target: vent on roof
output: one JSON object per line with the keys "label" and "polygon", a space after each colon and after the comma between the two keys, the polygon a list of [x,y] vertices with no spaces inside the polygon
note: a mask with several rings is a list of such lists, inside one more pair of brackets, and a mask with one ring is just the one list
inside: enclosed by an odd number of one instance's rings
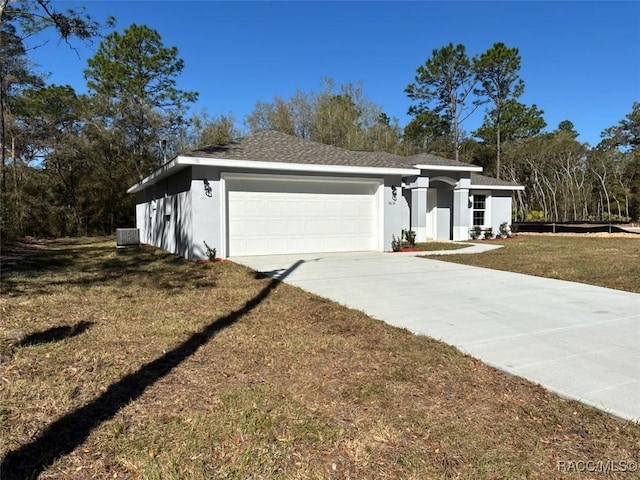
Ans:
{"label": "vent on roof", "polygon": [[116,239],[117,247],[137,246],[140,245],[140,234],[138,228],[123,228],[116,230]]}

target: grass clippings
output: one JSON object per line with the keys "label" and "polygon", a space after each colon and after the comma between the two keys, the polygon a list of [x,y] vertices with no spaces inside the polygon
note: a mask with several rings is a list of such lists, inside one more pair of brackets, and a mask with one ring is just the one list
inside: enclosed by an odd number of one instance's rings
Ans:
{"label": "grass clippings", "polygon": [[11,348],[0,366],[0,478],[99,479],[392,478],[417,479],[549,479],[634,478],[627,472],[558,471],[558,462],[632,462],[640,460],[640,427],[573,401],[562,399],[527,381],[501,373],[445,344],[393,327],[299,289],[262,276],[231,262],[198,265],[149,247],[116,250],[113,239],[58,240],[5,272],[2,285],[2,329]]}
{"label": "grass clippings", "polygon": [[571,281],[632,292],[640,294],[640,235],[626,234],[566,234],[521,234],[512,239],[491,241],[492,243],[503,244],[501,248],[473,255],[459,255],[455,254],[439,257],[438,260],[563,280]]}

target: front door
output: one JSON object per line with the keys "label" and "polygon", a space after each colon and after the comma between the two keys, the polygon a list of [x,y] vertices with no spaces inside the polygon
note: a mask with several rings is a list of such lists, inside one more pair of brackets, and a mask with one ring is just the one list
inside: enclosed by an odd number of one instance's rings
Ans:
{"label": "front door", "polygon": [[453,202],[453,191],[450,189],[439,189],[437,197],[437,229],[436,240],[452,240],[452,224]]}

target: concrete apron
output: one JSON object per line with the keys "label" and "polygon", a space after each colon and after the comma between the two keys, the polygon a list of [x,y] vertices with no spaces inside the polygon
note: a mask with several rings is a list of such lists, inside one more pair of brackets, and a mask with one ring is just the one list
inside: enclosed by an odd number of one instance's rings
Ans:
{"label": "concrete apron", "polygon": [[570,399],[575,399],[625,419],[640,421],[640,295],[581,284],[449,263],[402,254],[358,252],[359,253],[245,257],[236,257],[231,260],[275,277],[300,259],[304,261],[284,281],[396,326],[443,341],[503,371],[526,378]]}

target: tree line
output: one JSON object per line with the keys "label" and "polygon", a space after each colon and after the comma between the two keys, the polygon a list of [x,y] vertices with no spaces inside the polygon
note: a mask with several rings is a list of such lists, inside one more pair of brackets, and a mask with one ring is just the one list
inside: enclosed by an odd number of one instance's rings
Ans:
{"label": "tree line", "polygon": [[[518,102],[526,86],[519,75],[521,60],[517,49],[498,43],[477,57],[469,57],[464,46],[450,44],[436,50],[416,71],[415,80],[406,87],[411,120],[404,128],[365,95],[362,83],[337,85],[330,79],[323,80],[318,91],[298,91],[289,98],[276,97],[267,101],[258,101],[240,129],[233,115],[210,116],[205,109],[189,113],[199,94],[178,88],[177,81],[184,67],[176,48],[164,46],[159,32],[139,24],[104,36],[100,33],[113,22],[101,26],[80,9],[58,12],[52,0],[0,0],[0,138],[1,236],[3,242],[26,235],[53,236],[104,234],[134,223],[134,199],[125,193],[127,187],[142,179],[175,154],[227,141],[243,134],[269,129],[348,149],[385,151],[402,155],[424,152],[479,165],[488,173],[527,187],[515,197],[517,220],[626,220],[640,217],[640,158],[639,147],[640,103],[634,103],[625,119],[603,131],[601,142],[593,148],[579,142],[573,124],[567,120],[548,132],[541,108]],[[30,61],[26,38],[47,28],[54,29],[65,42],[101,40],[84,71],[88,93],[79,95],[71,86],[48,84]],[[482,125],[472,133],[464,130],[465,120],[481,113],[485,116]]]}

